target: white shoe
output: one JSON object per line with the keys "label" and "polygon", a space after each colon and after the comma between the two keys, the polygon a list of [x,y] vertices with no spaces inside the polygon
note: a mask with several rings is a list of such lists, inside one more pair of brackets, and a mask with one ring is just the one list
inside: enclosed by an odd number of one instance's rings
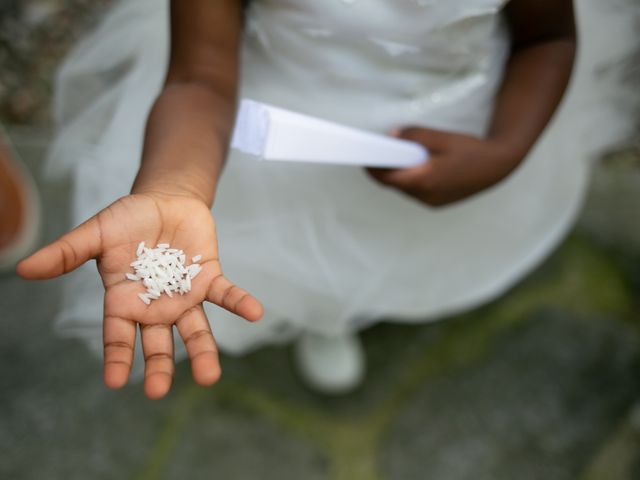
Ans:
{"label": "white shoe", "polygon": [[321,393],[333,395],[345,394],[355,389],[362,382],[365,372],[365,356],[358,336],[354,334],[347,334],[339,336],[327,336],[309,333],[304,333],[295,344],[294,353],[298,371],[308,386]]}

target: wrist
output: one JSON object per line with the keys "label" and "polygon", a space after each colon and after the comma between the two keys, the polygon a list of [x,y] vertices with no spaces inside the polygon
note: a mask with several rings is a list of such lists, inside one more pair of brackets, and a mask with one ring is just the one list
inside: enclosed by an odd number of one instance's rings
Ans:
{"label": "wrist", "polygon": [[131,194],[142,194],[190,198],[200,201],[205,204],[211,209],[215,192],[213,188],[206,189],[198,187],[187,181],[157,179],[153,181],[140,181],[137,178],[131,189]]}
{"label": "wrist", "polygon": [[197,199],[211,207],[217,185],[227,153],[228,138],[233,124],[233,102],[215,94],[209,89],[190,83],[169,85],[157,99],[149,115],[145,136],[145,142],[139,171],[131,189],[131,193],[159,192],[170,195],[184,196]]}
{"label": "wrist", "polygon": [[490,147],[491,154],[497,163],[511,170],[518,166],[527,155],[529,147],[515,142],[510,139],[491,137],[486,140]]}

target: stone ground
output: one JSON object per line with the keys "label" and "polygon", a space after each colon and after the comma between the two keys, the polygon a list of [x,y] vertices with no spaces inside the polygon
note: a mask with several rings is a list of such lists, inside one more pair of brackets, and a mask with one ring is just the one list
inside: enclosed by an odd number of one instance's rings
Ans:
{"label": "stone ground", "polygon": [[[640,190],[639,158],[632,150],[611,156],[598,166],[589,198],[576,229],[544,265],[497,301],[481,309],[434,324],[418,326],[381,324],[363,333],[370,373],[361,389],[343,398],[326,398],[306,390],[291,370],[291,348],[268,348],[242,358],[223,357],[223,378],[215,388],[204,389],[192,384],[187,363],[179,364],[175,388],[166,399],[154,403],[145,399],[138,384],[113,393],[102,386],[100,360],[90,355],[78,341],[55,337],[50,324],[59,304],[60,282],[28,283],[10,274],[0,277],[0,380],[0,479],[175,479],[179,478],[380,480],[389,479],[468,479],[623,480],[640,479],[640,230],[637,225]],[[15,110],[7,94],[0,114],[19,153],[37,177],[44,203],[44,241],[61,234],[67,226],[68,183],[43,181],[38,173],[49,136],[42,105],[31,111]],[[76,7],[88,8],[85,2],[74,2]]]}

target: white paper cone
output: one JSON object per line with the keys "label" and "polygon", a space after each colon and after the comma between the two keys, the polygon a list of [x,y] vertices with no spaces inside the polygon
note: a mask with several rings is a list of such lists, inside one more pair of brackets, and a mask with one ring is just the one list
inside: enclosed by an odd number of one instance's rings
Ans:
{"label": "white paper cone", "polygon": [[310,162],[378,167],[399,168],[415,166],[428,160],[428,151],[418,143],[373,133],[301,114],[247,99],[243,99],[240,105],[231,146],[245,153],[267,160]]}

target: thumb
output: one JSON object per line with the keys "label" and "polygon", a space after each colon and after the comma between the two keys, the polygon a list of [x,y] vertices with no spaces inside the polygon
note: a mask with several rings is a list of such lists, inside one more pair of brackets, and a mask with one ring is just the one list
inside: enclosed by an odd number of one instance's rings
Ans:
{"label": "thumb", "polygon": [[55,241],[37,251],[19,263],[16,268],[17,273],[25,279],[49,279],[74,270],[90,259],[95,258],[101,253],[101,233],[98,218],[94,216],[79,226],[64,235]]}

